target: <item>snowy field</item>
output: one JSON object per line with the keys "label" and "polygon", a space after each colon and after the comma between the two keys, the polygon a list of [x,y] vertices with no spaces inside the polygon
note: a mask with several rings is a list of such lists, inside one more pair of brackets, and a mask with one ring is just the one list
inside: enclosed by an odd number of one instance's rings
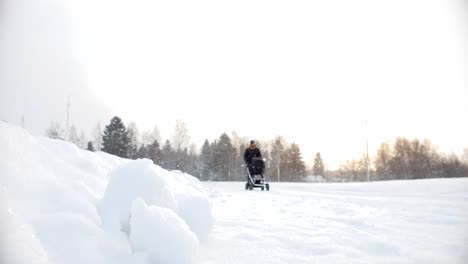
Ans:
{"label": "snowy field", "polygon": [[0,264],[72,264],[85,263],[108,264],[221,263],[449,263],[468,263],[468,178],[364,183],[296,183],[271,183],[271,192],[245,191],[243,183],[200,182],[192,176],[176,171],[169,172],[146,160],[130,161],[106,154],[81,150],[67,142],[29,135],[26,130],[0,122]]}
{"label": "snowy field", "polygon": [[309,184],[305,183],[271,183],[271,192],[253,191],[243,191],[243,183],[203,183],[212,190],[213,211],[216,221],[208,241],[201,247],[199,258],[201,263],[376,263],[468,263],[468,179],[442,179],[364,183]]}

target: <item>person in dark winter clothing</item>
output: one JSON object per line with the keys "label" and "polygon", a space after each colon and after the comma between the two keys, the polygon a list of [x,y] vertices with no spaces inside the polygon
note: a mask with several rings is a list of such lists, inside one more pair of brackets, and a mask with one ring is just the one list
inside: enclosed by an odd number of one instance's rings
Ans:
{"label": "person in dark winter clothing", "polygon": [[[263,170],[263,160],[261,160],[261,153],[259,149],[257,148],[256,144],[257,143],[253,140],[250,141],[250,145],[245,151],[244,156],[244,160],[246,163],[248,167],[250,174],[253,175],[258,174],[259,169],[261,174],[262,173],[264,172],[260,171]],[[256,161],[261,161],[261,169],[258,164],[258,162],[256,165]]]}

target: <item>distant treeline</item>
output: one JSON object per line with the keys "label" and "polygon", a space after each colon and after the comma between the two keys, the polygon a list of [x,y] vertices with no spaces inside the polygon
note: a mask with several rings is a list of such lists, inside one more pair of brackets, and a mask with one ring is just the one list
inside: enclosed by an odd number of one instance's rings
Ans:
{"label": "distant treeline", "polygon": [[[180,170],[205,181],[245,181],[245,173],[243,163],[243,153],[248,146],[249,138],[240,136],[233,132],[231,136],[223,133],[216,139],[211,142],[206,139],[200,151],[191,142],[189,133],[185,123],[178,119],[172,137],[162,142],[157,126],[151,131],[140,133],[135,123],[130,123],[127,128],[120,117],[113,117],[110,122],[103,130],[98,123],[92,134],[93,140],[87,141],[84,132],[78,133],[76,127],[72,125],[69,129],[63,130],[58,123],[52,123],[50,127],[46,132],[49,137],[65,140],[75,143],[79,147],[94,151],[98,150],[125,158],[133,159],[146,158],[151,160],[157,165],[169,170]],[[392,147],[388,142],[382,144],[376,155],[369,164],[369,175],[371,180],[415,179],[439,177],[468,177],[468,166],[455,156],[445,156],[437,152],[435,147],[427,140],[421,142],[416,139],[411,141],[404,138],[398,138]],[[279,136],[270,141],[257,140],[257,144],[266,160],[265,176],[274,181],[286,181],[290,182],[303,181],[306,175],[321,175],[328,181],[367,181],[367,160],[365,156],[358,160],[347,161],[336,171],[327,170],[320,153],[316,153],[311,171],[306,171],[306,167],[298,144],[288,142],[285,138]]]}
{"label": "distant treeline", "polygon": [[[370,163],[370,180],[418,179],[433,178],[468,177],[468,166],[466,162],[462,162],[456,155],[445,155],[440,153],[434,145],[428,140],[421,141],[418,139],[410,140],[399,136],[392,145],[387,142],[382,143],[375,156]],[[348,161],[337,170],[329,173],[329,179],[335,181],[363,181],[367,180],[366,158],[363,154],[362,159]]]}

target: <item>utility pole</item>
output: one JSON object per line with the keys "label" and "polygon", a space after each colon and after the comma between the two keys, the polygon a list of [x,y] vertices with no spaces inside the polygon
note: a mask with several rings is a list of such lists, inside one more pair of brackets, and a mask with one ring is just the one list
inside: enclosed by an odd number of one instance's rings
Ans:
{"label": "utility pole", "polygon": [[68,141],[68,137],[69,125],[69,117],[70,101],[70,96],[68,96],[67,106],[67,110],[66,125],[65,137],[65,141]]}
{"label": "utility pole", "polygon": [[277,181],[280,182],[280,153],[278,149],[277,154],[277,177],[278,177]]}
{"label": "utility pole", "polygon": [[339,173],[339,182],[342,182],[342,177],[343,179],[342,174],[342,163],[340,158],[338,173]]}
{"label": "utility pole", "polygon": [[367,178],[368,183],[370,180],[369,162],[368,143],[368,130],[367,119],[366,122],[366,162]]}
{"label": "utility pole", "polygon": [[231,164],[231,158],[229,154],[228,161],[227,171],[228,173],[227,177],[228,179],[228,183],[230,180]]}

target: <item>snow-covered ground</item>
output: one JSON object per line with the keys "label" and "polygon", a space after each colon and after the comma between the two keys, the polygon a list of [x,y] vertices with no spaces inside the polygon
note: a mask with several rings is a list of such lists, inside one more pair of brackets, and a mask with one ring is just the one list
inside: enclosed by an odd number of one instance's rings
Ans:
{"label": "snow-covered ground", "polygon": [[32,137],[24,130],[0,121],[0,263],[17,264],[45,263],[52,264],[94,263],[101,264],[234,263],[468,263],[468,178],[364,183],[271,183],[271,192],[245,191],[243,183],[228,183],[200,182],[192,176],[176,171],[169,172],[146,160],[130,161],[106,154],[81,150],[69,143],[42,137]]}
{"label": "snow-covered ground", "polygon": [[438,179],[411,181],[400,181],[365,183],[279,183],[271,183],[271,192],[242,190],[243,183],[203,183],[212,190],[213,211],[216,221],[208,241],[202,245],[199,259],[199,263],[452,263],[468,263],[468,178],[460,179]]}

